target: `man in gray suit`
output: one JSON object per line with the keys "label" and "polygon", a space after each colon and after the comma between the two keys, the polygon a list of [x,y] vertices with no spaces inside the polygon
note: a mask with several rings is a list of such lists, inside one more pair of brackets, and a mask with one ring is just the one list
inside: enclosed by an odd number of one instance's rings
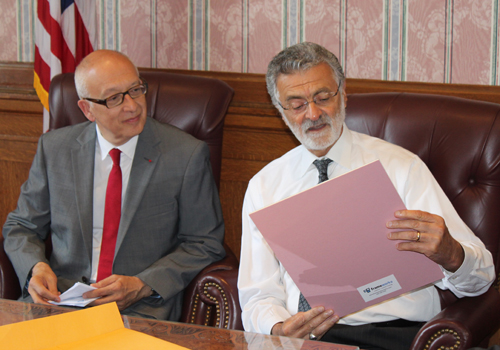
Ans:
{"label": "man in gray suit", "polygon": [[[178,320],[181,314],[183,290],[196,274],[207,265],[222,258],[225,253],[222,245],[224,226],[217,189],[212,176],[207,145],[174,127],[160,123],[147,117],[146,97],[147,83],[141,80],[135,66],[125,55],[113,51],[101,50],[88,55],[76,69],[75,82],[80,99],[78,105],[90,122],[51,131],[41,137],[28,179],[22,186],[17,208],[9,214],[3,229],[5,250],[13,264],[24,291],[23,300],[46,304],[50,301],[59,301],[59,295],[77,282],[89,283],[98,288],[86,293],[84,297],[100,297],[90,305],[96,305],[116,301],[122,313],[163,319]],[[111,273],[106,278],[98,278],[105,212],[106,188],[113,163],[108,151],[117,147],[122,176],[122,201]],[[49,261],[45,256],[45,240],[50,234],[53,249]]]}

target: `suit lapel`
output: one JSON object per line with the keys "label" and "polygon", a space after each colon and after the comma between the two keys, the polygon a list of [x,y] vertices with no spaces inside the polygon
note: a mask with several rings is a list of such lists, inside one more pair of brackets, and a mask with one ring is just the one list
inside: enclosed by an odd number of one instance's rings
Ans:
{"label": "suit lapel", "polygon": [[142,199],[160,156],[160,152],[156,149],[156,145],[160,142],[160,138],[155,133],[152,123],[148,117],[143,131],[139,136],[133,161],[128,184],[122,208],[122,212],[115,251],[115,257],[130,226],[132,220]]}
{"label": "suit lapel", "polygon": [[77,208],[82,236],[90,262],[92,259],[92,245],[93,223],[93,191],[94,169],[96,130],[94,123],[90,123],[77,138],[77,144],[71,151],[71,157],[76,197]]}

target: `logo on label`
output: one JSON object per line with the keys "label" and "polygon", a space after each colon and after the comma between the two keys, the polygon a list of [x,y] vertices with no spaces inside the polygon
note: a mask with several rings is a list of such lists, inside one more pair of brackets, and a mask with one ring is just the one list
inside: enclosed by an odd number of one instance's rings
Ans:
{"label": "logo on label", "polygon": [[368,302],[384,296],[391,293],[401,289],[401,287],[394,275],[391,275],[386,277],[363,286],[356,288],[366,303]]}

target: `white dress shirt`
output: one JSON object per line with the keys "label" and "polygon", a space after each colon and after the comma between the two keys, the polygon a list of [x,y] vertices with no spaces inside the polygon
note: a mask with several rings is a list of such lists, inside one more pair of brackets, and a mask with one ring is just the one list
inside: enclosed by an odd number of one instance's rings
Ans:
{"label": "white dress shirt", "polygon": [[[243,324],[246,331],[270,334],[273,325],[285,320],[298,312],[299,290],[250,218],[248,214],[315,186],[318,182],[318,171],[312,162],[318,158],[301,145],[295,148],[266,166],[250,180],[243,204],[241,254],[238,284]],[[344,124],[341,136],[326,156],[334,161],[328,168],[328,175],[331,179],[376,160],[380,160],[400,196],[408,209],[423,210],[443,217],[452,236],[461,243],[466,256],[461,267],[454,274],[444,270],[445,278],[435,284],[442,289],[450,289],[456,296],[475,296],[483,293],[489,288],[495,277],[492,255],[459,217],[451,203],[426,166],[416,155],[400,147],[379,139],[352,131]],[[353,325],[388,321],[400,318],[412,321],[427,321],[441,311],[439,295],[433,285],[349,315],[338,322]]]}
{"label": "white dress shirt", "polygon": [[107,183],[113,164],[113,162],[109,153],[113,148],[118,148],[122,152],[120,155],[120,165],[122,173],[122,208],[125,201],[125,196],[138,139],[136,135],[123,145],[116,147],[105,139],[101,134],[99,128],[96,123],[96,130],[97,134],[95,151],[94,172],[93,216],[93,234],[92,265],[90,283],[96,283],[102,238]]}

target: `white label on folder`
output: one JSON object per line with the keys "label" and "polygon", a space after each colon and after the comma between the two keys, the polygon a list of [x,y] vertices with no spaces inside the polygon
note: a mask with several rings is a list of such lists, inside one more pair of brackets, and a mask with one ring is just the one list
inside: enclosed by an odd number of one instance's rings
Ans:
{"label": "white label on folder", "polygon": [[358,288],[357,289],[361,295],[365,302],[368,302],[388,294],[401,289],[401,287],[394,275],[391,275],[386,277],[365,285]]}

